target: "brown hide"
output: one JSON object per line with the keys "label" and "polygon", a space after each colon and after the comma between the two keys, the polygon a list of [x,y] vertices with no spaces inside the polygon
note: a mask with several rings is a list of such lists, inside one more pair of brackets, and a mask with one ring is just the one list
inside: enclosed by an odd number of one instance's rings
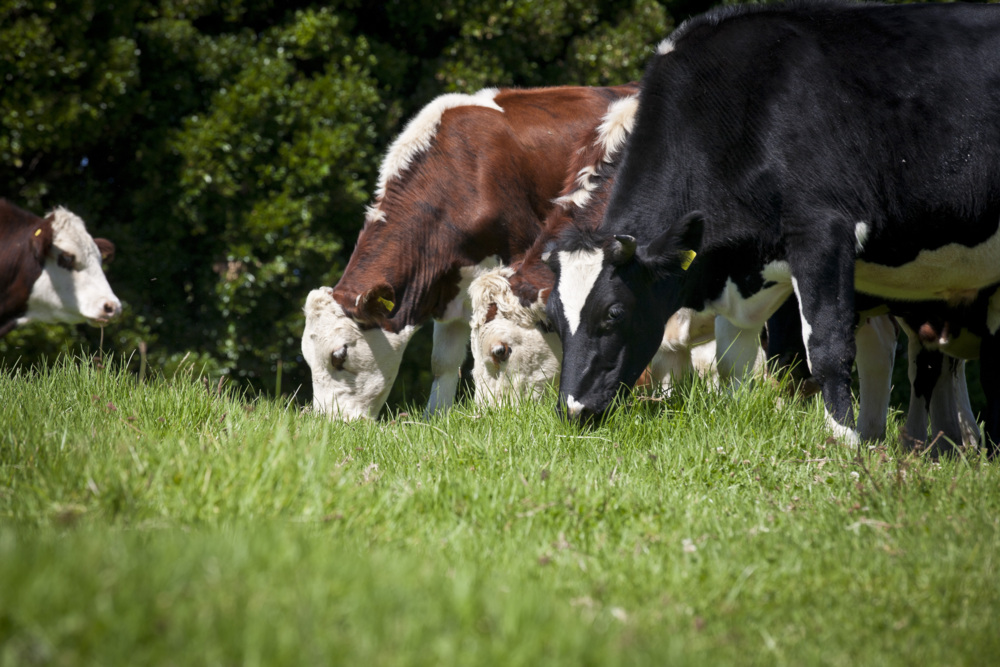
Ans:
{"label": "brown hide", "polygon": [[523,253],[533,243],[563,186],[567,167],[582,139],[592,133],[613,100],[635,93],[634,85],[605,88],[564,87],[520,90],[502,88],[493,99],[504,111],[477,106],[463,106],[445,110],[430,147],[415,156],[407,169],[387,181],[384,193],[374,203],[385,219],[367,222],[343,275],[333,294],[345,313],[364,326],[380,326],[392,332],[443,315],[445,308],[458,294],[461,267],[475,265],[493,255],[506,262]]}
{"label": "brown hide", "polygon": [[543,230],[520,260],[511,264],[513,272],[509,279],[513,294],[518,297],[522,305],[529,307],[541,298],[545,299],[555,285],[555,275],[542,259],[547,247],[556,240],[563,231],[572,225],[585,229],[596,229],[600,224],[611,193],[618,156],[614,156],[611,162],[606,161],[608,156],[600,142],[597,125],[581,138],[573,158],[566,171],[560,197],[569,197],[579,190],[578,176],[582,169],[590,168],[594,170],[589,182],[597,187],[590,192],[588,204],[581,208],[572,204],[555,206],[545,220]]}
{"label": "brown hide", "polygon": [[52,217],[43,219],[19,208],[5,199],[0,199],[0,337],[16,327],[16,320],[27,311],[27,303],[33,286],[43,270],[45,259],[51,249],[53,240]]}

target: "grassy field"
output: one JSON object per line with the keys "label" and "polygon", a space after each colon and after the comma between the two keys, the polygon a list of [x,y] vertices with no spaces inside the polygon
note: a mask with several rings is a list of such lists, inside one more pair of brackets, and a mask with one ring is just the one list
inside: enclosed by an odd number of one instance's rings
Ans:
{"label": "grassy field", "polygon": [[635,402],[598,429],[580,432],[556,420],[550,402],[487,412],[465,405],[431,421],[403,414],[374,423],[334,424],[278,402],[240,398],[184,374],[141,384],[121,371],[67,360],[51,371],[9,371],[0,377],[0,665],[265,665],[288,664],[437,665],[825,664],[836,665],[990,664],[1000,656],[1000,465],[975,458],[931,461],[900,454],[893,444],[852,449],[828,438],[818,402],[791,403],[766,384],[725,396],[696,383],[668,400]]}

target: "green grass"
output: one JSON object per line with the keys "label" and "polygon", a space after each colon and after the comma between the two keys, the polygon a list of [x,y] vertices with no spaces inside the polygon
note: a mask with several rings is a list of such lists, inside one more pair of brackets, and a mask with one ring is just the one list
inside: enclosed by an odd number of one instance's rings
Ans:
{"label": "green grass", "polygon": [[467,404],[431,421],[402,414],[371,423],[335,424],[273,400],[246,401],[186,376],[140,384],[120,370],[65,360],[52,370],[10,371],[0,377],[0,665],[290,664],[436,665],[825,664],[836,665],[989,664],[999,655],[1000,477],[998,466],[977,458],[931,461],[897,453],[894,431],[887,446],[850,448],[829,439],[818,402],[791,403],[766,384],[725,396],[696,383],[669,400],[633,403],[596,430],[578,431],[556,420],[550,401],[485,412]]}

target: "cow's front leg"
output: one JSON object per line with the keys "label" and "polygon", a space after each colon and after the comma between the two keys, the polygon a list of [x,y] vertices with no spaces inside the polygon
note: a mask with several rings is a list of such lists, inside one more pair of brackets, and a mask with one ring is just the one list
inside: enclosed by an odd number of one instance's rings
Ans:
{"label": "cow's front leg", "polygon": [[[814,379],[821,388],[828,423],[836,435],[852,445],[860,441],[855,430],[851,388],[851,372],[856,354],[854,332],[854,263],[853,248],[816,248],[814,244],[807,251],[791,258],[792,285],[799,302],[803,337],[809,368]],[[819,239],[822,245],[831,243],[833,235],[826,239]]]}
{"label": "cow's front leg", "polygon": [[461,367],[466,355],[466,349],[469,342],[471,330],[467,320],[463,319],[457,319],[444,322],[434,321],[433,342],[431,365],[433,380],[430,396],[426,411],[427,415],[446,410],[454,403],[460,377]]}

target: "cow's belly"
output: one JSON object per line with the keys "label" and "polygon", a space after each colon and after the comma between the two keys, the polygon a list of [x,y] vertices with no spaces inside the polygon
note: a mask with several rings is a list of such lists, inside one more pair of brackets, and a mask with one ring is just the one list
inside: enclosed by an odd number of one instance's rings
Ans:
{"label": "cow's belly", "polygon": [[970,247],[959,244],[951,244],[932,250],[922,250],[912,262],[896,267],[858,260],[855,269],[855,286],[858,291],[883,297],[901,300],[945,300],[951,302],[966,302],[974,298],[977,291],[1000,281],[1000,229],[994,235],[978,246]]}

